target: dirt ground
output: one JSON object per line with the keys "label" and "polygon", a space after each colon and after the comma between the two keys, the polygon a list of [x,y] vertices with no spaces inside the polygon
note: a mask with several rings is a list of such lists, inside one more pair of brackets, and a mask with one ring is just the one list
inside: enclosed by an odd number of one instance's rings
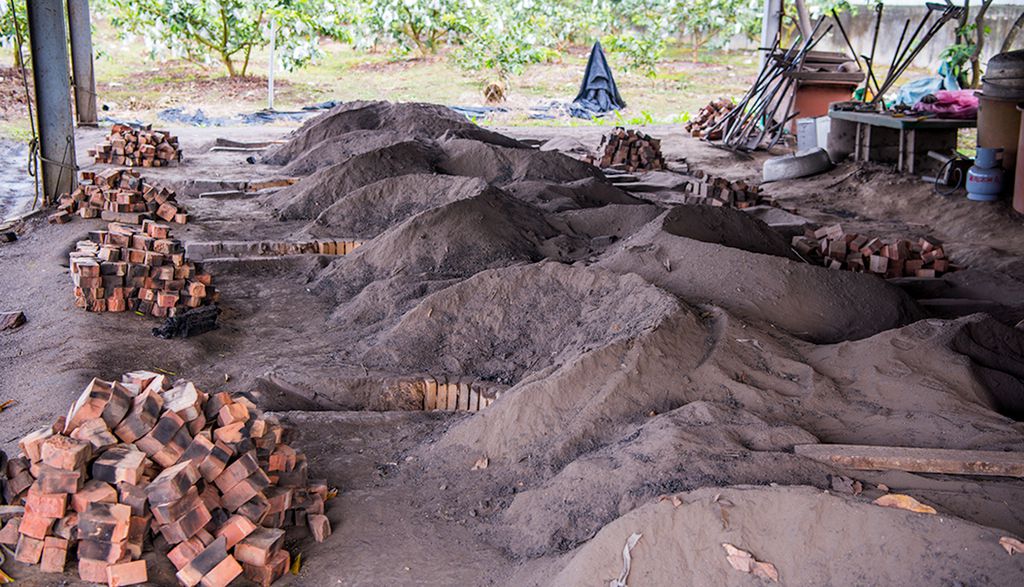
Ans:
{"label": "dirt ground", "polygon": [[[836,443],[1016,451],[1024,449],[1024,295],[1024,222],[1006,207],[934,195],[930,186],[877,165],[845,163],[818,177],[764,185],[782,209],[813,225],[834,223],[882,237],[938,237],[963,270],[939,279],[886,281],[876,276],[827,270],[794,260],[786,246],[794,217],[775,223],[781,209],[749,213],[712,207],[680,206],[679,173],[688,169],[757,183],[765,153],[749,159],[711,148],[670,125],[644,129],[662,139],[671,172],[646,174],[623,190],[598,170],[561,153],[597,147],[603,128],[478,128],[431,108],[357,103],[326,115],[293,134],[283,127],[174,128],[186,157],[182,167],[145,170],[144,177],[176,189],[193,220],[173,233],[187,243],[224,240],[357,239],[365,243],[351,255],[207,259],[223,308],[220,329],[197,337],[168,341],[150,336],[156,321],[131,314],[89,314],[74,308],[66,252],[100,220],[53,225],[31,217],[15,243],[0,245],[0,310],[24,310],[27,324],[0,334],[0,400],[16,400],[0,417],[0,448],[13,454],[19,437],[62,414],[92,376],[109,378],[133,369],[164,369],[210,390],[246,393],[298,431],[294,446],[309,455],[310,471],[341,491],[326,509],[335,533],[322,545],[296,534],[288,544],[303,555],[303,570],[282,585],[606,585],[620,575],[626,538],[638,532],[628,584],[767,585],[767,581],[732,569],[721,544],[729,543],[775,565],[783,585],[1019,585],[1024,578],[1024,556],[1004,552],[999,537],[1024,535],[1024,484],[1013,478],[842,471],[793,454],[795,444]],[[417,410],[422,398],[399,383],[426,375],[473,380],[501,393],[495,403],[477,413]],[[249,164],[249,153],[209,152],[215,138],[292,141]],[[292,187],[225,199],[198,196],[262,178],[298,177]],[[875,506],[870,500],[888,492],[909,494],[939,511],[932,515]],[[53,585],[53,579],[11,562],[4,567],[23,585]],[[80,162],[105,131],[81,130],[75,140]],[[169,565],[151,552],[162,585]]]}

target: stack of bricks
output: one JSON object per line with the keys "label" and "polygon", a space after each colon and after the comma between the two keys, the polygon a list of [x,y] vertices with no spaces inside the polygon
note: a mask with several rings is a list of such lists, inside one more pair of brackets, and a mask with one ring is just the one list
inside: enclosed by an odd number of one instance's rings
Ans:
{"label": "stack of bricks", "polygon": [[147,220],[158,218],[166,222],[185,224],[189,218],[186,209],[177,202],[175,192],[166,188],[160,188],[143,180],[137,171],[126,169],[108,169],[98,172],[82,171],[80,184],[74,192],[60,196],[56,213],[49,217],[50,223],[64,223],[70,221],[75,212],[83,218],[100,218],[104,220],[138,225]]}
{"label": "stack of bricks", "polygon": [[635,130],[626,130],[618,126],[608,135],[603,137],[598,150],[600,158],[590,158],[590,163],[596,163],[602,168],[612,168],[624,170],[628,172],[658,170],[666,170],[666,163],[661,151],[661,141]]}
{"label": "stack of bricks", "polygon": [[685,123],[684,128],[692,137],[713,140],[720,140],[723,133],[722,129],[710,130],[735,108],[735,104],[729,98],[720,98],[709,103],[700,110],[697,115]]}
{"label": "stack of bricks", "polygon": [[309,481],[305,456],[286,444],[286,432],[274,417],[262,414],[249,400],[223,392],[208,395],[186,380],[174,383],[157,373],[136,370],[113,382],[94,379],[67,413],[54,424],[31,433],[20,441],[21,456],[8,461],[5,499],[16,505],[0,508],[0,544],[15,544],[15,559],[49,573],[63,573],[72,549],[77,553],[78,574],[83,581],[113,586],[142,584],[149,579],[143,552],[151,548],[164,553],[175,567],[178,581],[185,586],[224,587],[241,575],[261,586],[271,585],[289,568],[290,556],[282,547],[286,527],[304,525],[318,542],[330,535],[330,524],[324,514],[328,491],[326,481]]}
{"label": "stack of bricks", "polygon": [[152,167],[175,166],[181,159],[181,154],[176,137],[163,130],[152,130],[151,124],[137,129],[125,124],[114,124],[107,139],[88,150],[88,155],[98,163],[129,166]]}
{"label": "stack of bricks", "polygon": [[792,240],[793,249],[807,261],[820,264],[833,269],[877,274],[887,278],[910,277],[932,278],[959,269],[947,259],[942,242],[927,236],[916,242],[900,238],[887,243],[880,239],[854,233],[847,233],[839,223],[806,232],[804,236],[795,236]]}
{"label": "stack of bricks", "polygon": [[171,238],[169,226],[146,220],[141,228],[118,223],[110,223],[107,230],[90,231],[88,240],[79,241],[70,256],[71,275],[75,290],[75,305],[91,312],[115,312],[132,311],[161,318],[173,317],[190,309],[217,302],[220,296],[212,285],[212,276],[204,272],[201,266],[186,259],[181,241]]}
{"label": "stack of bricks", "polygon": [[698,170],[691,175],[695,179],[685,184],[686,204],[695,203],[717,206],[726,206],[738,208],[746,208],[758,205],[771,205],[772,200],[763,195],[759,186],[752,186],[742,181],[730,181],[723,178],[711,176],[702,171]]}

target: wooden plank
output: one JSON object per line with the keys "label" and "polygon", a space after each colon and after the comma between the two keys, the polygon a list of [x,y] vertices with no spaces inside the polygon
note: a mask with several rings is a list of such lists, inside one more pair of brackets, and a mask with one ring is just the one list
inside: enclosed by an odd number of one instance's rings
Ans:
{"label": "wooden plank", "polygon": [[986,451],[875,446],[827,444],[807,444],[794,446],[795,454],[838,467],[856,470],[893,470],[910,472],[1017,477],[1024,477],[1024,452]]}

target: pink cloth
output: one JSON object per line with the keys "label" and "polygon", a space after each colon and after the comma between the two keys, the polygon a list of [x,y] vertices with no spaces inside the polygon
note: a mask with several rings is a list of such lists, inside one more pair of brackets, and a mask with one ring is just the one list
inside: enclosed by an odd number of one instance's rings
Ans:
{"label": "pink cloth", "polygon": [[914,110],[934,113],[940,118],[965,119],[976,119],[979,101],[973,90],[940,90],[931,95],[936,99],[930,102],[920,101],[914,106]]}

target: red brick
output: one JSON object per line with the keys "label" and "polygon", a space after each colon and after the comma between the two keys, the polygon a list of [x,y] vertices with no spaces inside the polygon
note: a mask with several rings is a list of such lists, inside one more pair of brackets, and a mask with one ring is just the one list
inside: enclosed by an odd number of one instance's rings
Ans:
{"label": "red brick", "polygon": [[68,495],[63,493],[44,493],[38,489],[38,486],[34,485],[26,495],[25,504],[26,515],[31,513],[48,518],[57,519],[64,516],[67,507]]}
{"label": "red brick", "polygon": [[119,442],[101,417],[83,421],[72,433],[70,437],[88,442],[92,445],[94,454],[99,452]]}
{"label": "red brick", "polygon": [[186,587],[193,587],[199,584],[205,576],[211,572],[223,561],[228,557],[225,538],[221,537],[215,540],[197,555],[183,568],[179,570],[175,577]]}
{"label": "red brick", "polygon": [[40,565],[40,571],[44,573],[63,573],[66,564],[68,545],[68,540],[55,537],[47,537],[44,542]]}
{"label": "red brick", "polygon": [[23,534],[19,539],[15,554],[15,560],[27,564],[38,564],[42,555],[44,543],[43,539],[37,539]]}
{"label": "red brick", "polygon": [[242,574],[243,570],[241,566],[235,558],[229,555],[212,570],[212,571],[203,577],[200,584],[204,587],[226,587],[239,576]]}
{"label": "red brick", "polygon": [[232,489],[235,485],[252,474],[259,469],[259,464],[254,453],[248,452],[241,455],[218,476],[214,481],[215,484],[221,492],[227,492]]}
{"label": "red brick", "polygon": [[58,435],[46,439],[41,446],[41,460],[45,465],[68,471],[76,471],[82,468],[91,457],[92,453],[92,445],[88,442]]}
{"label": "red brick", "polygon": [[238,560],[244,563],[258,566],[265,565],[270,561],[273,554],[280,550],[284,540],[285,531],[278,529],[259,528],[235,546],[234,555]]}
{"label": "red brick", "polygon": [[54,494],[58,493],[69,494],[75,493],[80,490],[83,481],[86,476],[83,470],[68,470],[60,469],[44,465],[39,465],[35,487],[42,493]]}
{"label": "red brick", "polygon": [[113,484],[117,484],[122,482],[137,485],[141,482],[147,462],[146,454],[129,445],[117,445],[108,449],[93,462],[91,470],[92,478]]}
{"label": "red brick", "polygon": [[91,583],[106,583],[107,579],[106,571],[108,563],[98,560],[80,559],[78,563],[78,571],[80,580]]}
{"label": "red brick", "polygon": [[329,520],[326,516],[319,514],[312,514],[307,517],[307,523],[313,537],[316,542],[321,543],[325,541],[331,534],[331,528]]}
{"label": "red brick", "polygon": [[19,448],[24,455],[33,463],[41,461],[41,446],[44,441],[55,434],[50,426],[33,431],[19,441]]}
{"label": "red brick", "polygon": [[85,511],[79,515],[78,531],[80,539],[92,539],[110,542],[119,542],[127,539],[131,514],[131,508],[123,504],[91,503]]}
{"label": "red brick", "polygon": [[232,548],[258,528],[253,522],[241,515],[232,515],[215,533],[216,537],[224,536],[226,539],[226,545],[228,549]]}
{"label": "red brick", "polygon": [[173,549],[168,552],[167,556],[177,570],[181,570],[187,565],[204,550],[205,546],[198,538],[193,537],[176,545]]}
{"label": "red brick", "polygon": [[212,515],[206,508],[201,501],[197,500],[195,506],[174,522],[160,527],[161,534],[168,543],[175,544],[182,542],[194,536],[206,526],[212,519]]}
{"label": "red brick", "polygon": [[[111,398],[111,383],[95,377],[87,386],[68,412],[64,433],[69,434],[82,423],[87,420],[101,417],[104,409]],[[100,270],[97,264],[96,271]]]}
{"label": "red brick", "polygon": [[108,542],[108,541],[88,539],[83,539],[78,541],[77,553],[79,560],[85,560],[102,561],[108,564],[112,564],[122,561],[128,556],[127,541]]}
{"label": "red brick", "polygon": [[156,393],[148,389],[134,398],[130,411],[124,419],[113,431],[122,441],[132,443],[149,433],[157,423],[163,406],[163,399]]}
{"label": "red brick", "polygon": [[246,579],[262,587],[269,587],[280,578],[284,576],[290,566],[290,554],[285,550],[279,550],[273,555],[268,563],[264,565],[255,565],[243,564],[243,573]]}
{"label": "red brick", "polygon": [[17,517],[6,522],[0,530],[0,544],[13,547],[17,544],[19,537],[18,529],[21,521],[21,517]]}
{"label": "red brick", "polygon": [[146,563],[143,559],[135,561],[116,564],[107,568],[107,583],[109,587],[117,587],[142,584],[148,582],[148,573]]}
{"label": "red brick", "polygon": [[182,498],[198,480],[200,476],[195,467],[188,461],[163,470],[147,487],[146,492],[151,505],[163,505]]}

